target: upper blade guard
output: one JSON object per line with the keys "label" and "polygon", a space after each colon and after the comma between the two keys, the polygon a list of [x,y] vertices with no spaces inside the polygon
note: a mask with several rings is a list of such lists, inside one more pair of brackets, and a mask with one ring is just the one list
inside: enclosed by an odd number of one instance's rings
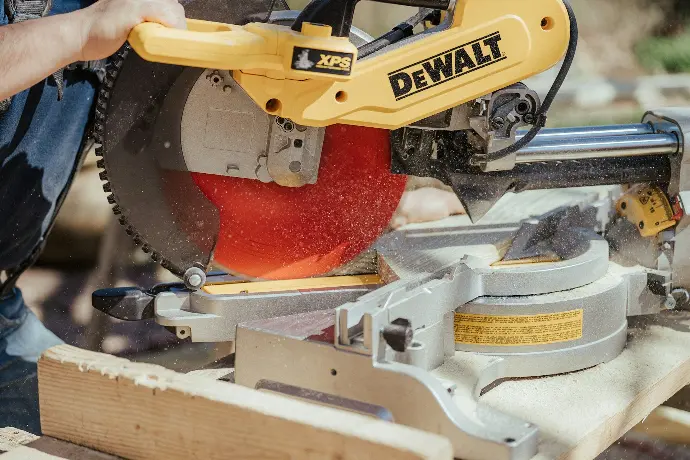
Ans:
{"label": "upper blade guard", "polygon": [[[207,270],[212,264],[248,278],[274,278],[305,277],[326,273],[355,257],[370,246],[387,225],[404,190],[405,178],[391,174],[388,132],[376,129],[334,126],[327,129],[317,184],[291,188],[247,179],[189,172],[183,151],[182,118],[192,90],[205,70],[150,63],[131,53],[122,53],[111,64],[107,81],[99,96],[96,132],[102,147],[105,186],[121,222],[138,243],[168,270],[181,277],[191,267]],[[198,18],[240,24],[261,15],[271,3],[255,1],[233,5],[232,15],[219,0],[204,0],[186,4],[187,14]],[[247,118],[245,126],[257,125],[258,119]],[[205,119],[214,108],[213,101],[203,108],[209,111]],[[245,110],[223,106],[223,110]],[[226,144],[244,140],[227,139]],[[288,21],[284,13],[275,16]]]}

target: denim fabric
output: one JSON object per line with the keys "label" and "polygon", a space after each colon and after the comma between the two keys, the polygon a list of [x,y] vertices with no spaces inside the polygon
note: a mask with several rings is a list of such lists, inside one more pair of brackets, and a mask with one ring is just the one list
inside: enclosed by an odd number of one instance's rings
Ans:
{"label": "denim fabric", "polygon": [[[94,73],[84,70],[73,70],[64,72],[65,89],[63,100],[57,101],[57,89],[52,77],[13,97],[10,108],[4,115],[0,115],[0,270],[12,269],[22,263],[37,245],[52,219],[58,198],[66,186],[74,167],[91,110],[98,81]],[[88,0],[53,0],[52,14],[67,12],[86,6]],[[0,24],[8,22],[4,9],[0,9]]]}
{"label": "denim fabric", "polygon": [[[9,110],[0,116],[0,270],[11,270],[26,261],[41,241],[53,218],[60,198],[76,166],[83,137],[91,112],[98,80],[93,73],[83,70],[73,70],[64,72],[64,98],[57,101],[57,88],[53,79],[48,79],[13,97]],[[15,290],[11,296],[0,300],[0,427],[11,426],[36,433],[40,432],[35,361],[43,350],[60,342],[26,307],[19,291]],[[65,13],[88,6],[92,0],[53,0],[51,14]],[[0,26],[7,24],[7,17],[0,1]]]}
{"label": "denim fabric", "polygon": [[0,427],[10,426],[34,433],[40,434],[40,422],[38,400],[36,363],[42,352],[46,349],[62,343],[52,332],[48,331],[33,313],[25,306],[21,293],[16,288],[12,296],[0,301]]}

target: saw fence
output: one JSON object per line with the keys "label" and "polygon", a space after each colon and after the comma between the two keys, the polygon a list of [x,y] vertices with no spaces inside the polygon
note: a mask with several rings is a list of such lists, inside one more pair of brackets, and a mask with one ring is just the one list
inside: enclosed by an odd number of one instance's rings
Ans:
{"label": "saw fence", "polygon": [[[42,422],[45,437],[38,439],[8,430],[0,431],[0,449],[8,451],[0,459],[108,459],[116,457],[158,459],[186,458],[319,459],[451,459],[451,444],[443,437],[361,415],[247,388],[213,378],[226,375],[227,371],[178,373],[156,365],[135,363],[125,359],[63,345],[48,350],[39,362],[39,384]],[[628,349],[614,361],[583,372],[539,379],[504,382],[480,398],[482,403],[537,424],[542,434],[538,459],[591,459],[644,419],[660,404],[690,382],[690,338],[684,330],[690,327],[690,320],[679,318],[671,322],[649,321],[633,328]],[[686,414],[664,409],[656,412],[638,429],[687,441],[689,429]]]}

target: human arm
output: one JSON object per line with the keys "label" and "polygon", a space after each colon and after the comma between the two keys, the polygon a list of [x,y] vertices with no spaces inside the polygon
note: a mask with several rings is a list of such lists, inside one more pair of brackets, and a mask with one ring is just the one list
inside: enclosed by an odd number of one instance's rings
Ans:
{"label": "human arm", "polygon": [[58,70],[73,62],[102,59],[116,52],[126,40],[129,33],[133,27],[144,21],[156,22],[172,27],[185,28],[184,10],[177,0],[101,0],[86,8],[70,13],[52,16],[8,25],[0,26],[0,101],[32,86]]}

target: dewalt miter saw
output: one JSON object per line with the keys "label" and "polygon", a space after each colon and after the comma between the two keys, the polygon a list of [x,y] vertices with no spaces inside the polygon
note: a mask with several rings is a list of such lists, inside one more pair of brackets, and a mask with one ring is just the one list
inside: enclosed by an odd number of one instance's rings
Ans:
{"label": "dewalt miter saw", "polygon": [[[483,1],[401,0],[397,3],[423,7],[419,14],[376,41],[351,27],[356,0],[315,0],[301,12],[274,11],[275,3],[254,0],[240,4],[199,0],[185,4],[190,19],[186,31],[146,22],[132,30],[127,48],[111,61],[107,79],[98,97],[96,136],[101,145],[103,178],[119,218],[145,250],[194,289],[203,285],[203,274],[211,262],[227,271],[254,278],[292,278],[323,274],[343,264],[371,245],[387,224],[403,192],[405,177],[391,173],[391,131],[414,123],[431,131],[458,132],[472,122],[486,147],[476,151],[473,160],[487,170],[509,161],[521,144],[526,144],[544,123],[549,101],[541,104],[538,96],[518,82],[555,65],[571,45],[562,74],[567,71],[575,46],[574,18],[561,0],[517,2],[510,0],[494,0],[491,9]],[[513,145],[517,127],[534,124],[535,130]],[[421,34],[412,34],[414,26],[427,20],[439,23]],[[411,146],[401,156],[418,157]]]}
{"label": "dewalt miter saw", "polygon": [[[657,313],[690,301],[690,241],[682,200],[690,186],[684,150],[690,112],[681,110],[652,111],[636,125],[545,129],[547,112],[570,68],[577,45],[577,23],[566,0],[397,0],[386,2],[418,7],[419,12],[377,40],[351,26],[356,0],[313,0],[301,13],[270,0],[193,0],[186,3],[188,30],[178,30],[147,22],[133,29],[128,45],[112,59],[97,102],[95,131],[105,191],[116,215],[133,240],[181,281],[144,290],[137,288],[102,289],[93,294],[94,307],[123,320],[151,319],[192,341],[236,341],[234,382],[365,413],[442,434],[451,439],[457,457],[472,459],[529,459],[537,451],[538,427],[478,405],[474,397],[489,384],[501,378],[540,376],[585,369],[616,358],[626,344],[627,316]],[[437,178],[454,188],[473,221],[482,217],[506,192],[600,185],[633,185],[621,193],[561,208],[523,222],[439,232],[435,236],[390,234],[379,241],[403,193],[406,175]],[[563,61],[551,89],[543,99],[521,81]]]}

